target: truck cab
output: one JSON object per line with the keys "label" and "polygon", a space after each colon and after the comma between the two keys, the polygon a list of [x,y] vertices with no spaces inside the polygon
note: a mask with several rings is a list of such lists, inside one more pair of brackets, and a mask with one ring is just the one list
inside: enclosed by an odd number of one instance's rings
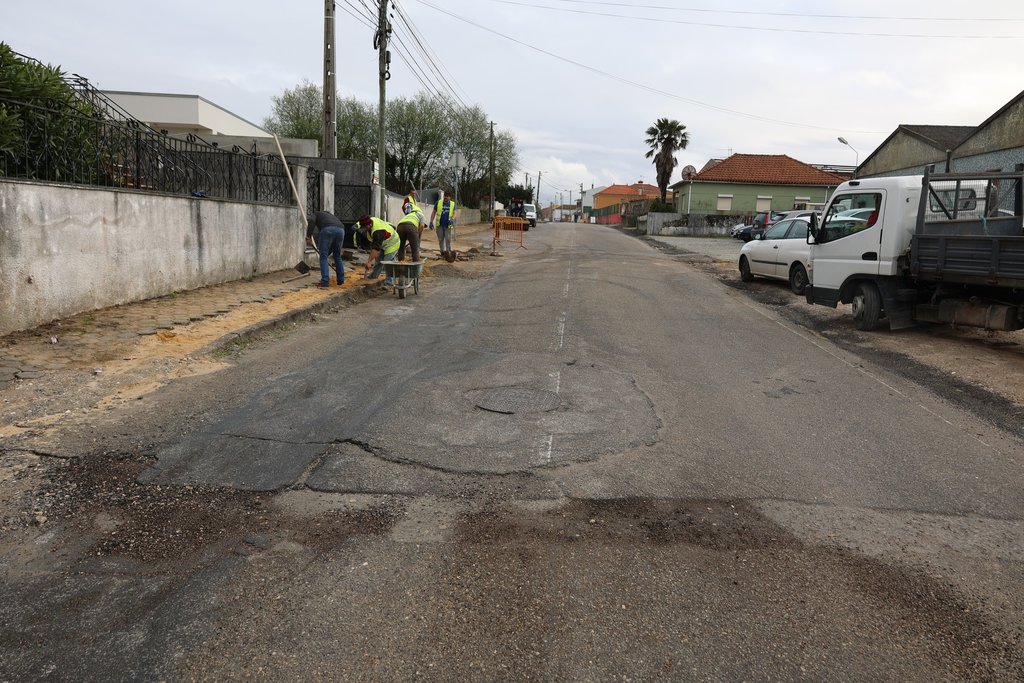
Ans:
{"label": "truck cab", "polygon": [[1012,173],[1001,172],[936,174],[930,168],[925,175],[884,177],[848,181],[837,188],[821,218],[812,217],[808,240],[810,247],[809,285],[804,289],[808,303],[832,306],[850,303],[857,328],[873,329],[884,316],[893,330],[914,325],[915,321],[956,323],[996,329],[1019,329],[1024,326],[1024,259],[1024,191],[1024,165]]}

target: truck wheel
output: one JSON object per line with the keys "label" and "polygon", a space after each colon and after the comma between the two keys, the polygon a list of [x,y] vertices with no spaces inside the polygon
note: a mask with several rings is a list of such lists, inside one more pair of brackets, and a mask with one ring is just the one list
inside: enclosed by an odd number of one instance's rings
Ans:
{"label": "truck wheel", "polygon": [[797,295],[803,294],[808,282],[808,278],[807,273],[802,264],[797,263],[791,267],[789,281],[791,289]]}
{"label": "truck wheel", "polygon": [[740,258],[739,265],[740,275],[742,282],[752,282],[754,278],[747,260],[745,256]]}
{"label": "truck wheel", "polygon": [[857,285],[857,289],[852,301],[853,314],[855,325],[859,330],[868,331],[875,329],[878,325],[881,315],[881,297],[876,285],[870,282],[864,282]]}

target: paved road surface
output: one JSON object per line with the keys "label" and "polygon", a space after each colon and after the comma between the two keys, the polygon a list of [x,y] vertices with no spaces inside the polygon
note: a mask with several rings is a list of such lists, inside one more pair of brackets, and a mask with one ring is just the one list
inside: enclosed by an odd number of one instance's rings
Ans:
{"label": "paved road surface", "polygon": [[[438,680],[1009,680],[1024,674],[1020,652],[1024,534],[1020,442],[927,392],[784,321],[686,264],[614,229],[575,224],[541,225],[492,278],[456,280],[403,302],[381,298],[251,350],[231,370],[171,385],[158,400],[95,428],[102,453],[74,470],[82,503],[60,532],[20,549],[0,598],[2,680],[48,671],[56,677],[95,677],[108,666],[126,678]],[[125,423],[148,445],[141,453],[126,448]]]}

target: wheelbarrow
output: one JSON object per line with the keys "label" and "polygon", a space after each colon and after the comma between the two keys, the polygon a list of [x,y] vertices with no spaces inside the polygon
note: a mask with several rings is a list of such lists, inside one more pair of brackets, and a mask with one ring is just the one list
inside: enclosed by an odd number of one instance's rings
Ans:
{"label": "wheelbarrow", "polygon": [[422,272],[423,262],[419,261],[409,262],[381,261],[387,278],[392,280],[394,289],[400,299],[404,299],[406,295],[406,290],[411,287],[415,293],[419,295],[419,279]]}

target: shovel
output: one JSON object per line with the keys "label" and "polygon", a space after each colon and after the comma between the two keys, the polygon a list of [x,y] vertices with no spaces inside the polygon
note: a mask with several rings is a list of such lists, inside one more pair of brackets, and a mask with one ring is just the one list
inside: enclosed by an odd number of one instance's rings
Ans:
{"label": "shovel", "polygon": [[305,261],[301,261],[295,265],[294,269],[300,273],[300,275],[283,280],[282,283],[287,283],[305,277],[310,273],[311,269]]}

